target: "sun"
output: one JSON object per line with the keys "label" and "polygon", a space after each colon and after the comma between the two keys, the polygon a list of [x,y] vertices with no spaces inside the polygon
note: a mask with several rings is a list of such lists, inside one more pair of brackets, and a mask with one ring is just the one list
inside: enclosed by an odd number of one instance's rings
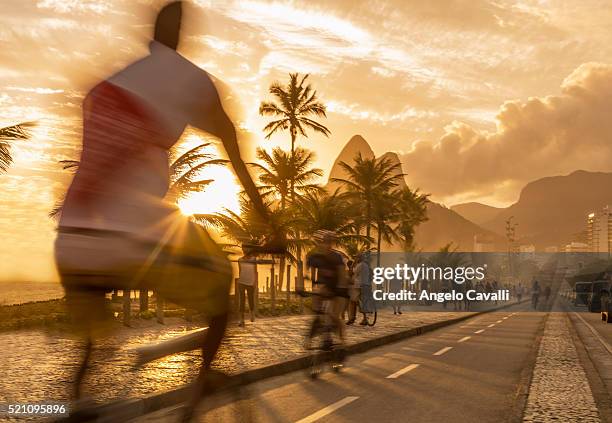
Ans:
{"label": "sun", "polygon": [[231,170],[226,167],[220,166],[212,166],[205,169],[201,172],[202,179],[211,179],[214,181],[206,187],[204,191],[191,194],[183,199],[179,200],[178,205],[182,213],[186,215],[215,213],[222,212],[226,209],[239,213],[239,194],[241,190],[234,175]]}

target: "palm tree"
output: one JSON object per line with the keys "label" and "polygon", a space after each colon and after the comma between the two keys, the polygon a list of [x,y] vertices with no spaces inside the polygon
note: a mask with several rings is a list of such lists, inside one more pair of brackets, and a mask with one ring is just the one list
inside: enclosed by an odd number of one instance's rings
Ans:
{"label": "palm tree", "polygon": [[[455,268],[465,266],[469,263],[468,256],[465,254],[457,251],[459,247],[454,246],[453,242],[451,242],[440,248],[438,252],[431,255],[428,261],[431,266],[444,269],[447,268]],[[437,281],[440,283],[443,281]]]}
{"label": "palm tree", "polygon": [[359,153],[355,158],[352,166],[343,161],[339,163],[341,167],[347,174],[347,178],[332,178],[332,181],[341,183],[346,189],[345,195],[351,202],[356,209],[356,223],[360,226],[365,226],[366,230],[366,238],[371,239],[371,229],[375,222],[375,204],[394,189],[403,176],[400,163],[394,163],[389,159],[385,157],[380,159],[372,158],[365,158]]}
{"label": "palm tree", "polygon": [[404,251],[412,251],[414,248],[414,240],[415,230],[418,225],[428,220],[427,213],[427,207],[429,194],[423,194],[419,192],[419,189],[411,190],[408,186],[397,191],[394,195],[398,201],[398,222],[395,230],[398,236],[398,239],[402,242]]}
{"label": "palm tree", "polygon": [[[265,197],[273,195],[280,199],[280,209],[285,211],[287,204],[287,199],[291,192],[292,184],[294,190],[301,194],[320,189],[318,185],[311,183],[313,179],[322,176],[323,170],[311,167],[314,160],[314,153],[298,147],[291,156],[278,147],[273,149],[271,156],[265,149],[257,148],[257,158],[264,163],[251,163],[259,172],[260,189]],[[280,261],[279,278],[282,282],[285,277],[285,256],[281,256]],[[288,277],[286,286],[288,301],[290,290],[290,281]],[[301,254],[301,250],[298,246],[297,255]],[[295,235],[299,236],[296,231]]]}
{"label": "palm tree", "polygon": [[280,206],[283,211],[286,207],[286,201],[290,194],[291,184],[293,182],[296,190],[302,194],[314,190],[321,189],[318,185],[311,183],[316,178],[322,176],[323,172],[321,169],[311,167],[314,160],[314,153],[301,148],[297,148],[292,156],[278,147],[273,149],[272,154],[260,148],[257,149],[257,158],[264,163],[250,163],[259,173],[258,179],[260,184],[259,188],[264,196],[275,195],[280,199]]}
{"label": "palm tree", "polygon": [[13,160],[10,151],[10,141],[28,139],[30,135],[28,130],[34,125],[31,121],[2,128],[0,128],[0,172],[6,172]]}
{"label": "palm tree", "polygon": [[298,134],[307,137],[306,129],[310,129],[328,137],[330,133],[329,129],[312,119],[312,117],[326,117],[326,106],[318,101],[316,92],[310,84],[304,85],[309,75],[305,74],[300,80],[299,73],[290,73],[289,82],[284,88],[280,83],[276,82],[271,85],[269,91],[279,103],[265,101],[260,104],[259,113],[263,116],[271,116],[278,119],[269,122],[263,129],[268,140],[273,134],[282,130],[289,130],[291,137],[291,156],[294,155],[296,141]]}
{"label": "palm tree", "polygon": [[338,188],[331,194],[322,189],[321,190],[309,192],[299,198],[294,207],[293,213],[298,217],[298,222],[301,232],[310,237],[319,230],[327,230],[335,232],[337,236],[337,244],[342,245],[365,241],[365,237],[355,233],[356,229],[353,217],[353,208]]}
{"label": "palm tree", "polygon": [[355,237],[341,242],[340,247],[343,250],[347,257],[350,257],[354,261],[356,261],[357,257],[361,254],[369,251],[369,243],[365,236],[358,235],[359,237]]}
{"label": "palm tree", "polygon": [[[264,221],[251,202],[243,195],[240,200],[240,212],[237,213],[227,209],[223,213],[205,214],[198,214],[194,215],[195,220],[206,225],[212,226],[221,230],[221,234],[235,243],[231,246],[242,247],[247,245],[256,250],[258,246],[263,248],[268,242],[279,238],[290,239],[286,246],[289,251],[296,250],[296,246],[299,241],[295,238],[293,231],[294,223],[290,214],[279,208],[274,208],[271,202],[265,204],[270,213],[270,220]],[[271,285],[272,308],[275,309],[276,295],[276,286],[273,279]],[[282,273],[279,272],[279,279],[282,284]],[[270,224],[271,220],[276,224],[273,228]],[[274,265],[272,261],[272,274],[274,274]],[[289,253],[290,260],[294,258]],[[281,260],[284,264],[284,255]]]}
{"label": "palm tree", "polygon": [[[57,200],[48,215],[51,219],[55,219],[59,217],[64,203],[64,198]],[[62,160],[58,162],[61,164],[63,170],[68,170],[72,172],[76,171],[79,165],[79,161],[75,160]]]}
{"label": "palm tree", "polygon": [[204,150],[212,144],[208,142],[199,145],[187,151],[176,158],[170,166],[170,177],[171,183],[166,198],[170,201],[174,203],[194,192],[201,192],[214,180],[210,179],[200,179],[199,173],[206,167],[213,165],[223,165],[229,162],[227,160],[214,158],[214,155]]}
{"label": "palm tree", "polygon": [[395,196],[395,192],[382,192],[376,196],[376,200],[373,207],[373,214],[374,224],[376,228],[377,240],[377,245],[376,249],[377,253],[377,266],[380,266],[381,258],[381,252],[382,240],[389,244],[400,237],[395,227],[391,226],[392,222],[399,218],[399,207]]}
{"label": "palm tree", "polygon": [[[270,116],[276,119],[268,123],[263,129],[268,140],[274,134],[281,131],[289,130],[291,138],[291,158],[295,158],[295,145],[298,134],[308,138],[306,130],[308,129],[328,137],[330,134],[330,130],[312,118],[326,118],[326,108],[324,104],[318,101],[317,94],[310,84],[305,85],[308,74],[300,78],[299,73],[289,73],[289,83],[283,87],[280,83],[276,82],[271,85],[269,91],[279,102],[265,101],[260,104],[259,113],[263,116]],[[301,282],[303,276],[303,267],[301,259],[301,252],[298,247],[298,261],[297,268],[298,278]],[[295,182],[292,178],[290,182],[290,200],[295,201]]]}

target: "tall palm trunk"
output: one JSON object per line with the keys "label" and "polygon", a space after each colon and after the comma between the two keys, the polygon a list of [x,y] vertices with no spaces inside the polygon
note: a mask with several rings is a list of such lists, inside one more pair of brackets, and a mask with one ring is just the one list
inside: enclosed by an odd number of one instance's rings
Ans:
{"label": "tall palm trunk", "polygon": [[[297,131],[293,126],[291,129],[291,162],[292,166],[295,166],[295,144],[297,136],[296,131]],[[293,173],[291,176],[290,184],[290,188],[291,200],[295,202],[295,179]]]}
{"label": "tall palm trunk", "polygon": [[[302,247],[298,244],[296,253],[297,263],[297,281],[300,286],[303,290],[304,273],[302,257]],[[291,129],[291,158],[293,165],[295,160],[295,144],[297,136],[297,131],[293,126]],[[294,175],[292,175],[290,183],[290,189],[291,201],[295,203],[295,182]],[[296,234],[297,239],[301,238],[301,233],[297,229]]]}
{"label": "tall palm trunk", "polygon": [[366,205],[366,234],[367,240],[368,250],[370,250],[371,243],[370,239],[371,233],[371,203],[368,201]]}
{"label": "tall palm trunk", "polygon": [[276,293],[275,274],[275,270],[274,261],[272,260],[270,272],[270,287],[271,301],[271,305],[272,313],[274,314],[276,310]]}
{"label": "tall palm trunk", "polygon": [[279,269],[278,273],[279,283],[278,285],[279,289],[279,293],[282,291],[283,283],[285,272],[285,264],[286,260],[285,256],[281,256],[279,262]]}
{"label": "tall palm trunk", "polygon": [[380,230],[380,221],[379,224],[377,232],[377,267],[380,267],[381,261],[381,250],[382,234]]}

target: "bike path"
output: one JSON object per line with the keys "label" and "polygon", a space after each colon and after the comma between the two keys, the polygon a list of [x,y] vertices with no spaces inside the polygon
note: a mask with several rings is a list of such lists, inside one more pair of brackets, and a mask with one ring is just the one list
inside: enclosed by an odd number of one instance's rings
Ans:
{"label": "bike path", "polygon": [[[510,308],[503,311],[484,314],[436,331],[378,348],[350,357],[345,370],[339,374],[325,372],[319,380],[313,381],[302,371],[253,384],[248,388],[249,400],[236,401],[230,394],[220,394],[206,400],[200,411],[199,417],[212,421],[248,421],[249,412],[254,422],[357,422],[361,421],[470,422],[498,422],[517,412],[515,405],[525,368],[534,361],[533,350],[538,335],[542,330],[545,313],[517,313]],[[137,422],[156,422],[171,421],[179,415],[180,407],[174,407],[141,417]],[[517,311],[526,307],[516,306]]]}

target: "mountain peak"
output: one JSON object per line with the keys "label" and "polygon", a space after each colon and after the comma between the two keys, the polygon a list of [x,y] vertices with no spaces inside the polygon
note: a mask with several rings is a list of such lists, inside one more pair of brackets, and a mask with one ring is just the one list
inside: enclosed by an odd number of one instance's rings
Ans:
{"label": "mountain peak", "polygon": [[348,160],[352,161],[359,152],[363,157],[370,158],[374,157],[375,155],[371,147],[367,141],[360,135],[354,135],[347,143],[340,153],[338,158],[344,157],[344,161]]}
{"label": "mountain peak", "polygon": [[504,209],[498,208],[477,202],[467,202],[458,204],[452,206],[451,209],[463,217],[479,225],[485,224],[493,219],[499,213]]}
{"label": "mountain peak", "polygon": [[343,170],[340,168],[339,163],[342,162],[352,164],[356,156],[360,154],[365,158],[374,158],[375,154],[367,141],[360,135],[353,135],[351,138],[343,148],[336,159],[331,169],[328,183],[330,183],[333,178],[341,178],[345,177]]}
{"label": "mountain peak", "polygon": [[[376,160],[380,160],[387,159],[391,164],[396,165],[394,164],[399,164],[399,169],[394,173],[398,174],[402,174],[403,172],[403,167],[398,154],[394,152],[386,152]],[[407,185],[404,177],[403,177],[398,180],[398,184],[399,188],[405,188]]]}

